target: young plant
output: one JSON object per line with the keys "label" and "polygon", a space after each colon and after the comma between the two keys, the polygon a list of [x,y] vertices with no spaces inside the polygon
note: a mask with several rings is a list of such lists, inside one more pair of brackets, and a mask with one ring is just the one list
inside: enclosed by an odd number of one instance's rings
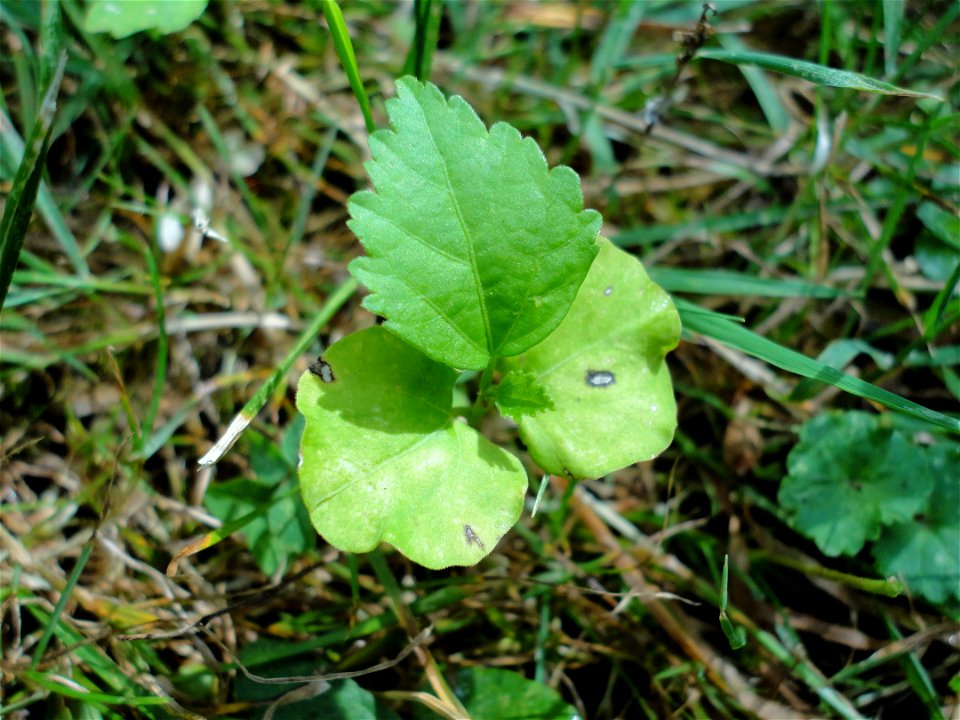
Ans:
{"label": "young plant", "polygon": [[[315,528],[328,542],[346,551],[366,552],[385,540],[417,563],[432,568],[474,564],[484,557],[519,518],[528,481],[521,461],[474,429],[493,407],[514,420],[531,457],[545,471],[574,478],[597,477],[657,455],[670,443],[676,424],[675,400],[663,357],[679,342],[680,320],[668,295],[648,278],[639,262],[598,235],[602,218],[593,210],[584,210],[578,176],[567,167],[549,168],[537,144],[503,122],[488,129],[462,97],[445,98],[435,86],[404,77],[387,107],[392,128],[371,135],[368,171],[375,190],[356,193],[350,200],[351,223],[368,254],[351,262],[351,273],[371,290],[363,306],[385,318],[385,324],[355,333],[332,345],[300,380],[296,405],[306,418],[300,473],[301,492]],[[454,386],[462,371],[478,371],[478,383],[471,407],[454,407]]]}
{"label": "young plant", "polygon": [[956,468],[960,466],[960,445],[943,437],[921,445],[891,424],[889,418],[854,411],[823,413],[802,425],[799,441],[790,453],[787,463],[789,472],[779,489],[779,501],[794,528],[810,539],[828,556],[855,555],[870,541],[879,573],[904,579],[910,589],[937,604],[960,598],[960,563],[956,551],[960,544],[960,485],[956,478]]}

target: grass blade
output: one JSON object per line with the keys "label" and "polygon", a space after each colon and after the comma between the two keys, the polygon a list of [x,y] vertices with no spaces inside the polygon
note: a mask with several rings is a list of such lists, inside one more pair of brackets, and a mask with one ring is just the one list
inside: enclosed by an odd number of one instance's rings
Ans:
{"label": "grass blade", "polygon": [[33,652],[31,663],[31,668],[36,668],[42,659],[51,638],[67,603],[93,550],[94,544],[93,539],[84,545],[74,567],[61,592],[54,608],[49,622],[46,626]]}
{"label": "grass blade", "polygon": [[885,75],[889,78],[896,74],[897,58],[900,44],[901,30],[906,4],[903,0],[883,0],[884,44]]}
{"label": "grass blade", "polygon": [[738,650],[746,645],[746,629],[734,626],[727,614],[729,569],[728,556],[725,554],[722,573],[720,597],[719,620],[722,629],[729,643],[732,650]]}
{"label": "grass blade", "polygon": [[797,77],[819,85],[852,89],[882,94],[922,98],[930,98],[942,101],[940,97],[927,93],[912,91],[854,72],[827,67],[819,64],[788,57],[751,51],[736,51],[709,49],[698,51],[697,58],[717,60],[737,65],[752,65],[768,70]]}
{"label": "grass blade", "polygon": [[846,293],[836,289],[796,279],[784,278],[765,278],[743,273],[720,270],[695,270],[667,267],[652,267],[647,271],[652,280],[669,292],[678,292],[696,294],[706,294],[771,297],[805,297],[826,299],[844,296]]}
{"label": "grass blade", "polygon": [[222,457],[257,415],[294,363],[314,341],[322,328],[357,289],[358,285],[356,279],[350,278],[337,288],[329,297],[310,325],[306,328],[294,346],[280,365],[267,381],[263,383],[256,393],[244,406],[215,445],[197,462],[201,466],[213,465]]}
{"label": "grass blade", "polygon": [[53,121],[56,108],[56,100],[66,64],[67,57],[65,52],[60,55],[57,66],[45,95],[37,118],[26,146],[0,221],[0,308],[2,308],[32,215],[41,181],[52,134]]}
{"label": "grass blade", "polygon": [[772,341],[728,320],[700,313],[689,303],[678,300],[676,302],[685,329],[694,331],[728,345],[794,374],[826,382],[849,393],[880,404],[891,409],[925,421],[937,427],[960,434],[960,420],[929,409],[893,393],[842,372]]}
{"label": "grass blade", "polygon": [[[766,75],[758,68],[749,64],[742,64],[739,69],[750,86],[757,101],[772,130],[778,134],[785,133],[789,124],[789,116],[777,90]],[[738,36],[731,34],[720,36],[720,41],[725,50],[732,52],[747,52],[747,47]]]}
{"label": "grass blade", "polygon": [[377,129],[372,117],[369,100],[361,79],[359,69],[348,30],[341,9],[335,0],[321,0],[321,6],[331,34],[337,54],[345,71],[354,94],[360,106],[368,133],[372,133]]}
{"label": "grass blade", "polygon": [[439,28],[443,10],[443,0],[414,0],[413,8],[415,23],[415,34],[403,68],[403,74],[412,74],[422,81],[427,81],[430,75],[432,60],[439,33]]}

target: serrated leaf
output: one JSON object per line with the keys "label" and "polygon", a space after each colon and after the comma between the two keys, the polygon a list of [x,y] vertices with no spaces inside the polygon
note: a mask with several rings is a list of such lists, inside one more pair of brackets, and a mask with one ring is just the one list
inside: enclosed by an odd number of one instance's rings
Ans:
{"label": "serrated leaf", "polygon": [[200,16],[206,8],[208,0],[139,0],[135,2],[120,0],[89,0],[84,21],[84,29],[88,32],[107,32],[114,38],[122,38],[144,30],[156,30],[164,34],[176,32],[184,29]]}
{"label": "serrated leaf", "polygon": [[800,439],[787,458],[788,473],[780,487],[779,502],[791,515],[794,528],[815,541],[825,555],[856,554],[868,540],[877,540],[883,526],[908,521],[925,507],[933,488],[932,479],[921,470],[926,466],[925,454],[901,433],[886,426],[876,416],[859,412],[821,414],[806,423],[800,430]]}
{"label": "serrated leaf", "polygon": [[889,576],[903,577],[910,589],[935,603],[942,603],[952,596],[960,600],[960,476],[960,445],[942,440],[926,450],[928,469],[934,488],[925,512],[909,521],[886,528],[872,550],[880,572]]}
{"label": "serrated leaf", "polygon": [[350,200],[351,225],[368,254],[351,262],[350,271],[372,291],[363,306],[387,318],[386,326],[434,359],[456,369],[483,369],[494,357],[515,355],[533,346],[556,328],[570,307],[597,251],[595,241],[602,220],[597,212],[584,210],[578,176],[566,166],[549,169],[537,144],[507,124],[498,123],[488,131],[467,102],[456,95],[446,99],[436,87],[408,77],[397,81],[397,97],[386,103],[393,129],[376,132],[370,139],[372,159],[366,166],[376,191],[357,192]]}
{"label": "serrated leaf", "polygon": [[504,362],[506,370],[532,372],[551,395],[556,409],[518,419],[520,433],[534,460],[546,471],[581,478],[597,477],[657,455],[671,442],[676,426],[676,405],[664,356],[678,344],[680,329],[679,317],[668,295],[649,279],[639,261],[601,237],[597,257],[568,315],[553,334],[523,355]]}
{"label": "serrated leaf", "polygon": [[300,473],[301,492],[314,526],[327,541],[344,551],[368,552],[385,540],[412,560],[429,568],[474,564],[488,554],[519,517],[528,480],[518,460],[451,415],[455,371],[432,360],[382,327],[372,327],[341,339],[324,353],[329,383],[310,371],[301,376],[296,406],[306,418]]}
{"label": "serrated leaf", "polygon": [[496,403],[498,409],[502,415],[515,419],[520,417],[554,409],[552,398],[548,390],[539,383],[536,374],[519,371],[515,371],[508,374],[497,386]]}

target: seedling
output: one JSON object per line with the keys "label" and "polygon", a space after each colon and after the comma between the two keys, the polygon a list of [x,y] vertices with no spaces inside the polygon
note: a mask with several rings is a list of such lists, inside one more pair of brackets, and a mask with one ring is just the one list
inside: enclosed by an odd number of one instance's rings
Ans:
{"label": "seedling", "polygon": [[[576,479],[597,477],[657,455],[671,442],[676,423],[675,400],[663,357],[679,342],[680,320],[667,294],[649,279],[638,261],[599,236],[601,216],[584,208],[577,175],[567,167],[549,168],[537,144],[503,122],[488,129],[461,97],[445,98],[435,86],[404,77],[387,107],[392,128],[371,135],[368,171],[375,189],[356,193],[350,201],[351,226],[368,253],[352,262],[349,269],[370,291],[363,306],[385,318],[385,324],[351,334],[327,349],[300,379],[296,405],[307,420],[302,442],[301,491],[314,526],[328,542],[346,551],[366,552],[387,541],[412,560],[430,568],[474,564],[489,553],[520,516],[528,481],[520,459],[477,432],[483,415],[496,410],[515,421],[531,458],[546,472]],[[454,408],[453,387],[462,371],[479,371],[472,406]]]}

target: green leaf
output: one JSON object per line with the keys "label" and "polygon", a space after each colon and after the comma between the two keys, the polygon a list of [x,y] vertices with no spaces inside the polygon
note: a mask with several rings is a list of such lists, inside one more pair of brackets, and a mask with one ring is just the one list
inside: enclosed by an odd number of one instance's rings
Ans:
{"label": "green leaf", "polygon": [[932,202],[922,202],[917,211],[917,216],[932,233],[955,252],[960,251],[960,218],[955,213],[949,212]]}
{"label": "green leaf", "polygon": [[267,575],[272,575],[280,569],[289,565],[290,558],[298,556],[307,550],[315,539],[304,507],[292,493],[275,492],[277,487],[268,483],[245,479],[236,479],[211,485],[204,497],[204,505],[225,524],[235,521],[256,510],[260,511],[242,528],[246,544],[261,570]]}
{"label": "green leaf", "polygon": [[496,404],[501,414],[514,419],[548,410],[553,410],[554,406],[550,393],[540,384],[535,374],[521,371],[514,371],[507,375],[496,388]]}
{"label": "green leaf", "polygon": [[139,0],[135,2],[120,0],[90,0],[87,4],[87,10],[84,22],[84,29],[90,33],[107,32],[113,37],[119,39],[144,30],[156,30],[163,34],[178,32],[186,28],[203,13],[206,8],[208,0]]}
{"label": "green leaf", "polygon": [[926,461],[923,451],[914,445],[900,432],[892,429],[876,416],[859,412],[831,412],[816,417],[804,424],[800,431],[800,440],[787,457],[788,474],[780,486],[779,501],[791,516],[794,527],[815,542],[823,553],[829,556],[857,554],[867,541],[877,539],[884,525],[908,521],[925,507],[933,489],[933,479],[924,471]]}
{"label": "green leaf", "polygon": [[455,691],[472,717],[501,720],[578,720],[579,716],[576,710],[564,701],[557,691],[514,672],[496,668],[473,667],[458,672],[455,678]]}
{"label": "green leaf", "polygon": [[712,59],[738,65],[754,65],[768,70],[794,76],[821,85],[859,90],[889,95],[932,98],[938,100],[943,99],[931,94],[912,91],[854,72],[827,67],[819,64],[788,57],[758,52],[708,49],[698,51],[697,59]]}
{"label": "green leaf", "polygon": [[598,213],[583,209],[578,176],[566,166],[549,169],[537,144],[507,124],[498,123],[488,131],[468,103],[456,95],[446,100],[435,86],[408,77],[397,81],[398,96],[386,104],[393,129],[376,132],[369,141],[373,159],[366,166],[376,191],[355,193],[350,200],[351,225],[369,254],[351,262],[350,271],[372,291],[363,306],[387,318],[386,326],[435,360],[460,369],[483,369],[496,357],[520,354],[547,336],[563,320],[596,253],[595,239],[602,221]]}
{"label": "green leaf", "polygon": [[940,282],[946,282],[954,271],[960,262],[960,252],[944,243],[930,233],[924,233],[917,238],[914,253],[914,257],[921,271],[927,278]]}
{"label": "green leaf", "polygon": [[[379,704],[373,694],[359,686],[353,679],[324,682],[327,688],[314,697],[277,706],[273,715],[274,720],[299,720],[303,718],[316,718],[324,720],[397,720],[398,716],[391,710]],[[264,703],[286,693],[304,687],[304,683],[276,684],[264,684],[256,683],[239,673],[236,680],[235,699],[244,702]],[[258,666],[257,672],[271,678],[307,676],[323,671],[313,659],[285,659]],[[261,638],[243,647],[239,660],[249,667],[257,663],[258,656],[263,652],[272,653],[278,650],[292,647],[293,643],[279,641],[269,638]],[[263,717],[264,707],[255,717]]]}
{"label": "green leaf", "polygon": [[[315,536],[305,509],[296,496],[293,484],[298,463],[299,445],[304,423],[299,415],[286,429],[279,446],[259,433],[252,431],[245,436],[247,447],[245,454],[249,457],[255,480],[239,479],[218,483],[210,487],[204,497],[204,505],[224,523],[224,531],[233,530],[229,524],[239,522],[248,548],[263,572],[269,576],[289,565],[290,558],[298,556],[315,544]],[[248,522],[243,520],[252,513]]]}
{"label": "green leaf", "polygon": [[909,588],[935,603],[943,603],[951,597],[960,599],[960,484],[957,475],[960,464],[960,445],[943,440],[926,449],[928,472],[935,485],[926,510],[920,516],[884,529],[882,536],[872,549],[878,568],[883,574],[904,578]]}
{"label": "green leaf", "polygon": [[452,394],[456,372],[432,360],[382,327],[372,327],[341,339],[324,353],[328,382],[309,371],[300,380],[296,405],[306,419],[300,473],[301,492],[314,526],[327,541],[344,551],[369,552],[381,541],[389,542],[413,561],[430,568],[474,564],[488,554],[519,517],[528,480],[519,461],[452,416]]}
{"label": "green leaf", "polygon": [[671,442],[676,425],[676,405],[664,356],[677,345],[680,329],[679,317],[668,295],[648,278],[640,262],[601,237],[599,253],[567,317],[552,335],[522,356],[505,361],[505,369],[535,374],[540,384],[551,394],[556,409],[518,418],[520,433],[534,460],[547,472],[582,478],[597,477],[657,455]]}

